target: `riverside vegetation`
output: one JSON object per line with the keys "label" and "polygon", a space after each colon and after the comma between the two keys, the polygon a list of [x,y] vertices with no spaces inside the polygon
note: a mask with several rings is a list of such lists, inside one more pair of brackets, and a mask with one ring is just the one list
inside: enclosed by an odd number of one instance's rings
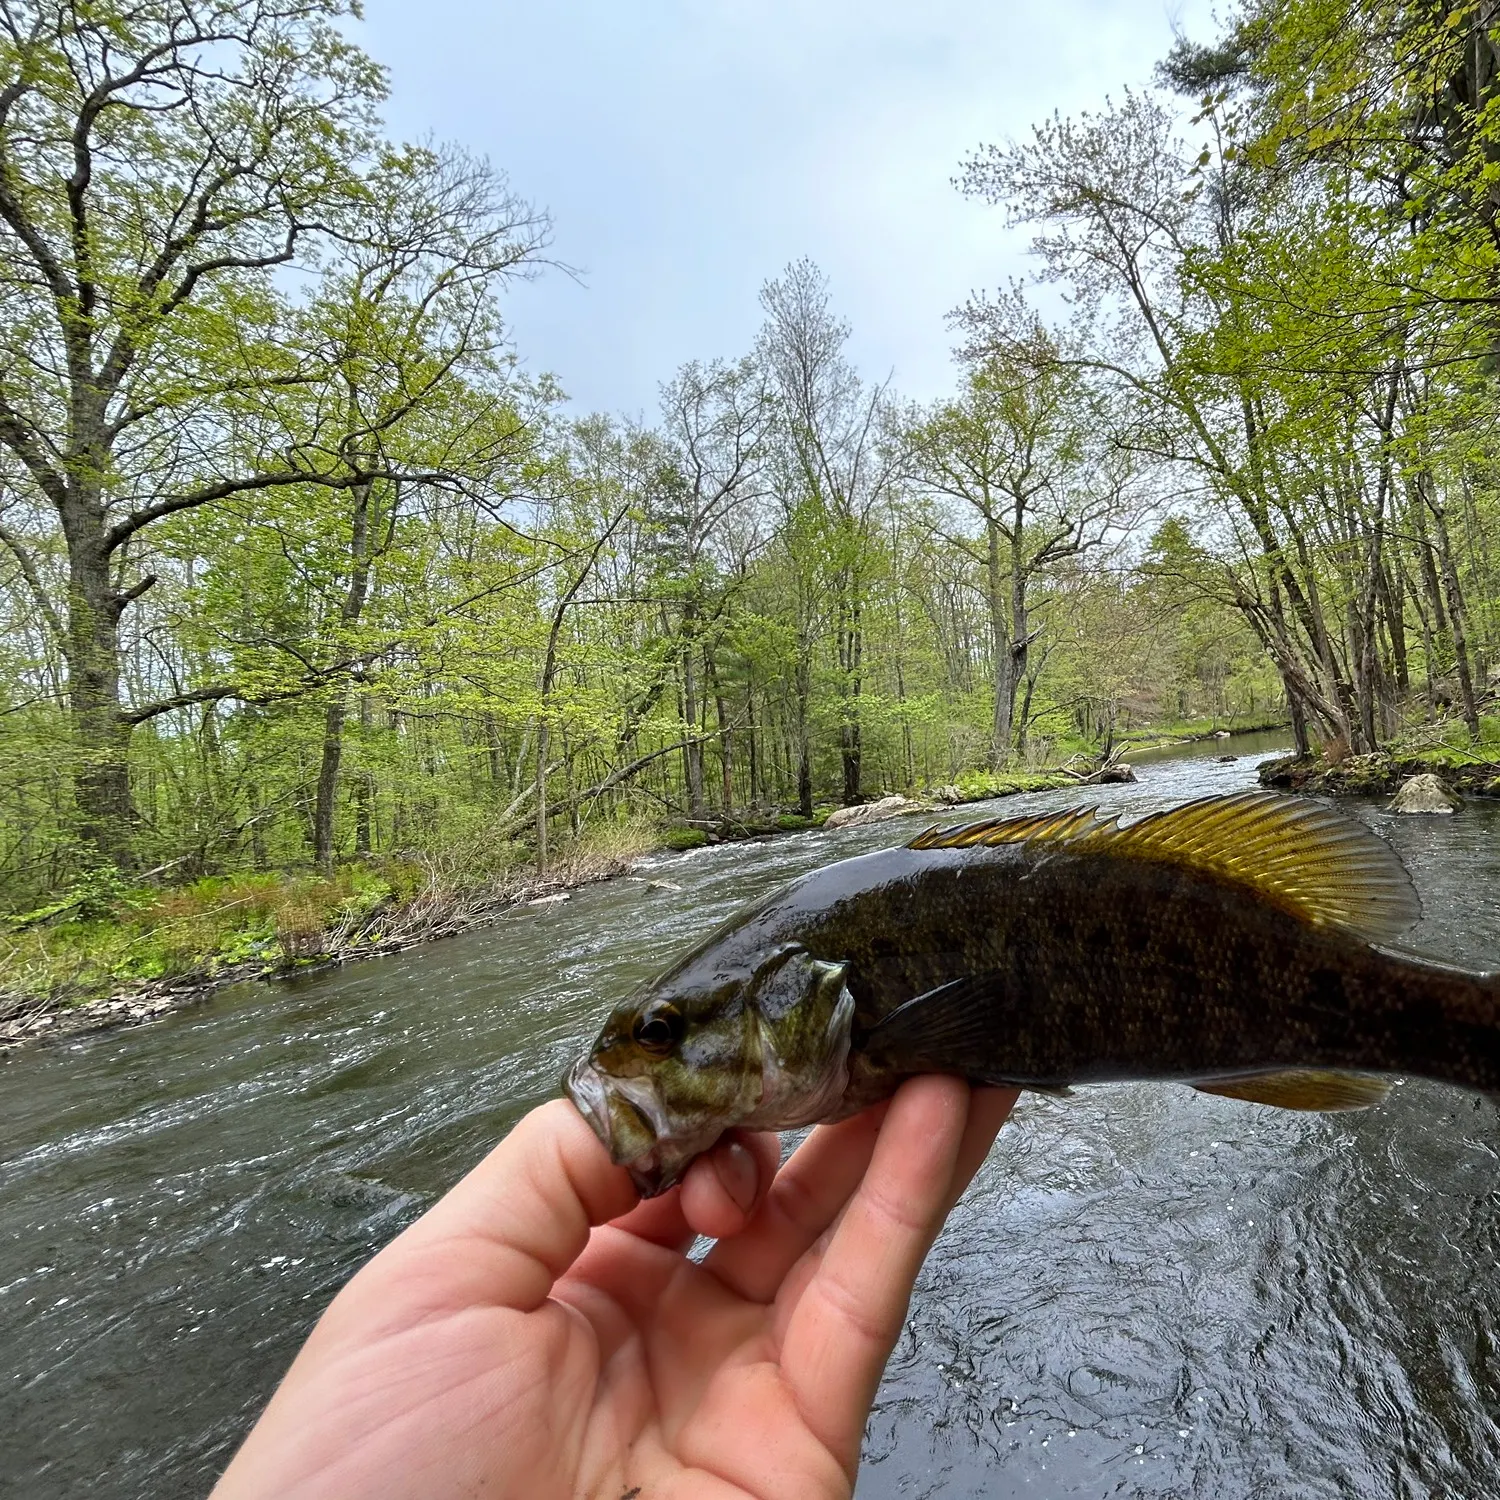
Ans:
{"label": "riverside vegetation", "polygon": [[853,367],[832,287],[807,260],[767,279],[752,348],[708,351],[664,377],[654,422],[570,412],[557,382],[519,367],[501,314],[506,284],[545,269],[551,225],[486,162],[457,148],[389,142],[378,117],[386,75],[350,41],[351,8],[321,0],[109,0],[85,11],[44,0],[0,0],[0,900],[9,911],[0,978],[11,1017],[132,984],[301,963],[443,930],[651,847],[812,824],[825,808],[899,790],[1001,791],[1142,734],[1288,720],[1302,755],[1325,743],[1367,756],[1399,733],[1448,733],[1453,753],[1484,759],[1500,600],[1494,357],[1497,296],[1495,48],[1483,8],[1256,0],[1212,44],[1178,43],[1150,90],[971,157],[960,188],[1034,230],[1037,276],[1066,290],[1068,317],[1046,319],[1022,289],[975,297],[953,314],[959,349],[951,395],[921,408]]}

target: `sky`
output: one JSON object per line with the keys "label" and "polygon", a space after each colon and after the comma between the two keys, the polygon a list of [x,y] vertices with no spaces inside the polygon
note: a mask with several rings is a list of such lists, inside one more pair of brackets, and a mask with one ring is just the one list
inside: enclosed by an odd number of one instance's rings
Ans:
{"label": "sky", "polygon": [[387,123],[393,137],[456,142],[506,171],[512,189],[553,216],[552,256],[578,274],[553,269],[504,293],[506,314],[524,367],[557,376],[577,410],[653,417],[659,386],[687,359],[733,358],[749,351],[762,318],[758,288],[793,260],[807,255],[828,274],[835,311],[852,325],[849,354],[864,374],[924,403],[952,390],[956,377],[946,316],[975,290],[1001,287],[1027,271],[1025,231],[1006,228],[1003,211],[963,197],[952,184],[964,159],[984,143],[1025,138],[1033,121],[1102,106],[1106,97],[1147,83],[1178,29],[1205,41],[1218,30],[1206,0],[646,0],[367,0],[359,41],[391,73]]}

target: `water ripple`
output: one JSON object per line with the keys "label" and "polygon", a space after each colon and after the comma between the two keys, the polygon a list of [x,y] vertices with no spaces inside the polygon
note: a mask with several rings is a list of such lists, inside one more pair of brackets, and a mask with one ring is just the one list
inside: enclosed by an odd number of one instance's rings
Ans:
{"label": "water ripple", "polygon": [[[1169,1087],[1110,1086],[1063,1100],[1027,1095],[930,1258],[868,1427],[860,1496],[1150,1496],[1155,1500],[1494,1496],[1500,1463],[1500,1120],[1491,1102],[1413,1082],[1370,1115],[1298,1117]],[[0,1421],[7,1477],[27,1499],[201,1496],[325,1303],[354,1270],[545,1097],[610,1002],[746,902],[831,858],[882,847],[911,830],[903,823],[656,857],[640,873],[682,889],[618,880],[437,946],[272,988],[228,990],[197,1011],[15,1057],[0,1077]],[[1466,963],[1500,965],[1500,816],[1477,804],[1455,819],[1392,819],[1373,806],[1360,812],[1403,852],[1426,902],[1418,943]],[[1186,797],[1246,786],[1253,762],[1199,759],[1146,765],[1140,784],[1098,790],[1100,803],[1131,816]],[[1042,793],[998,805],[1015,813],[1078,799]]]}

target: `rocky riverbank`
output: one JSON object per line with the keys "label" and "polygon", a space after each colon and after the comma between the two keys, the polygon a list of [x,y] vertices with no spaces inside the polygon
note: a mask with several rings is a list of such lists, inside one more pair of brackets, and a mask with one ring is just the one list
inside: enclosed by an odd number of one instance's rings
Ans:
{"label": "rocky riverbank", "polygon": [[1411,777],[1434,773],[1448,788],[1465,796],[1500,797],[1500,762],[1467,758],[1450,751],[1421,751],[1409,753],[1382,751],[1369,754],[1347,756],[1332,763],[1318,756],[1290,756],[1262,764],[1258,772],[1260,781],[1267,787],[1312,794],[1378,796],[1391,796]]}

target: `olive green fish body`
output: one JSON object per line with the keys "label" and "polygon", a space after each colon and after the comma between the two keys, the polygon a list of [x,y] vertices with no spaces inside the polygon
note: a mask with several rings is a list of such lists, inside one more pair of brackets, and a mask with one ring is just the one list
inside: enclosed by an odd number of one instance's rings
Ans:
{"label": "olive green fish body", "polygon": [[927,832],[909,845],[839,862],[795,881],[713,935],[612,1016],[593,1052],[569,1073],[569,1092],[646,1190],[659,1190],[728,1125],[777,1126],[842,1116],[890,1094],[903,1077],[932,1070],[959,1074],[974,1082],[1051,1088],[1109,1080],[1169,1080],[1302,1108],[1370,1103],[1380,1088],[1327,1075],[1408,1073],[1500,1094],[1500,976],[1468,973],[1387,946],[1419,911],[1396,855],[1364,827],[1301,800],[1245,793],[1159,814],[1122,829],[1085,811]]}
{"label": "olive green fish body", "polygon": [[[1132,866],[1104,855],[1052,853],[1015,845],[996,849],[922,851],[901,847],[838,863],[805,877],[694,955],[662,988],[690,993],[710,975],[753,968],[754,956],[794,942],[818,960],[847,963],[845,982],[855,1002],[852,1053],[867,1058],[857,1077],[951,1070],[978,1082],[1054,1087],[1126,1079],[1197,1080],[1292,1067],[1417,1074],[1500,1093],[1500,981],[1378,946],[1344,928],[1311,926],[1245,889],[1171,865]],[[966,986],[948,1008],[929,1003],[920,1024],[882,1035],[881,1024],[908,1002],[959,982]]]}

